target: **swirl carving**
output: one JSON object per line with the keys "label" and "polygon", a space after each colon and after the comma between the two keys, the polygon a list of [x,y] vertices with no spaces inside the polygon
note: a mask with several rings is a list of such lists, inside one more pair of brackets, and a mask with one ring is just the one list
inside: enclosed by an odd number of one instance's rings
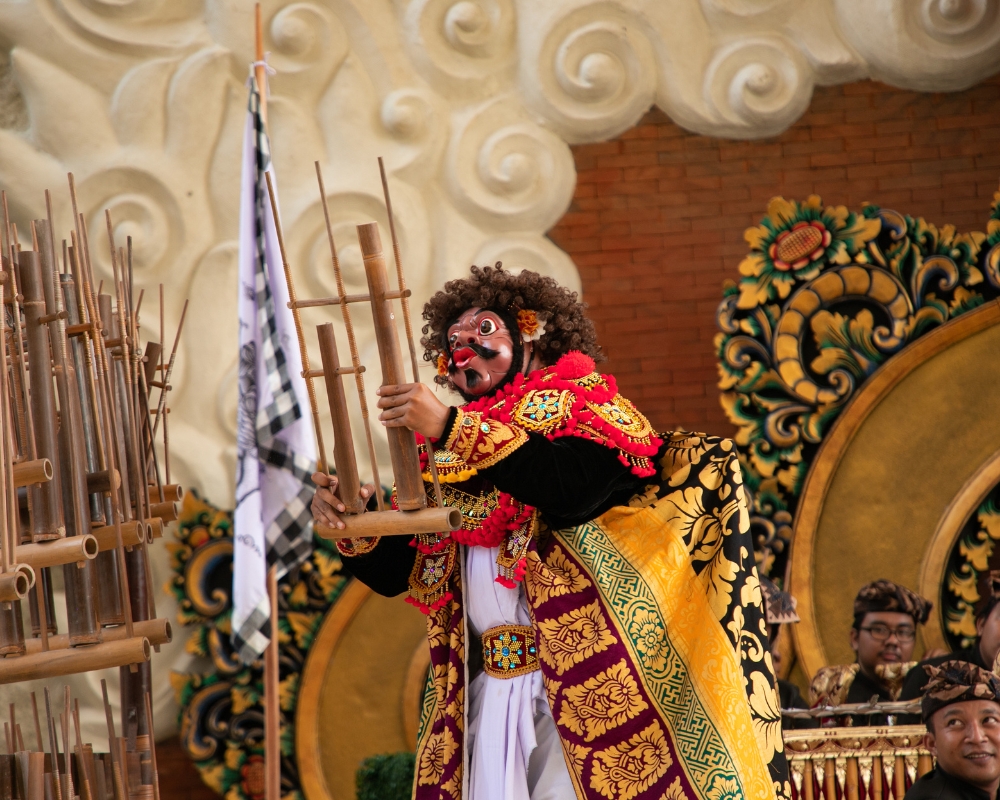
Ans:
{"label": "swirl carving", "polygon": [[407,42],[414,59],[425,75],[434,82],[448,84],[452,89],[460,87],[474,91],[486,89],[479,82],[513,65],[516,14],[513,2],[504,0],[413,0],[407,7],[403,22]]}
{"label": "swirl carving", "polygon": [[924,91],[946,91],[965,88],[995,73],[1000,66],[1000,0],[920,0],[904,3],[881,0],[874,5],[864,0],[838,0],[835,7],[838,22],[846,39],[862,56],[869,65],[870,77],[902,87]]}
{"label": "swirl carving", "polygon": [[554,224],[568,206],[572,196],[575,172],[572,155],[565,143],[556,136],[538,125],[519,117],[516,109],[500,101],[480,111],[457,130],[449,149],[447,176],[448,186],[457,207],[476,222],[507,230],[528,227],[545,229]]}
{"label": "swirl carving", "polygon": [[380,117],[383,127],[396,138],[406,142],[424,139],[434,124],[434,108],[431,101],[425,93],[410,89],[401,89],[392,92],[384,99],[380,108]]}
{"label": "swirl carving", "polygon": [[46,0],[59,17],[66,21],[75,34],[118,52],[153,55],[180,49],[197,40],[201,26],[200,17],[203,11],[203,0]]}
{"label": "swirl carving", "polygon": [[500,260],[506,268],[515,272],[526,269],[552,277],[562,285],[578,292],[582,290],[579,274],[569,256],[548,239],[530,236],[509,235],[494,238],[485,243],[476,254],[471,263],[482,265],[493,264]]}
{"label": "swirl carving", "polygon": [[522,90],[535,108],[546,116],[569,142],[609,138],[634,125],[653,102],[659,68],[645,27],[617,5],[597,3],[576,10],[557,21],[541,40],[528,47],[537,47],[537,53],[528,52],[527,59],[532,68],[522,71]]}
{"label": "swirl carving", "polygon": [[706,71],[704,91],[714,110],[736,136],[754,130],[754,136],[780,132],[793,123],[807,108],[813,89],[812,75],[799,52],[786,39],[771,37],[741,41],[719,48]]}
{"label": "swirl carving", "polygon": [[137,274],[153,275],[166,266],[169,260],[180,251],[185,241],[186,233],[182,213],[170,189],[151,173],[133,167],[115,167],[92,175],[81,184],[80,195],[86,199],[83,207],[94,264],[105,278],[112,274],[104,209],[110,212],[116,244],[125,248],[128,235],[133,239],[133,263]]}

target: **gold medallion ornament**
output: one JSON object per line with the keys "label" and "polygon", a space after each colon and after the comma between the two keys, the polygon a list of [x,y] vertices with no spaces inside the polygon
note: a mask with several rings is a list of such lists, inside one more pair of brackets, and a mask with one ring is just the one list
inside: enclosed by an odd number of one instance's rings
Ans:
{"label": "gold medallion ornament", "polygon": [[507,679],[532,672],[540,669],[534,629],[530,626],[504,625],[489,629],[482,635],[484,672],[496,678]]}

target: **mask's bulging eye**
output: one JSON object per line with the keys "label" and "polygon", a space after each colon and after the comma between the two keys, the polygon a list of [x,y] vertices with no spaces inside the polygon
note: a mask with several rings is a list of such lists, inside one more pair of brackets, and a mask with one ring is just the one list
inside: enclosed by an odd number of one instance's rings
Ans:
{"label": "mask's bulging eye", "polygon": [[457,343],[458,339],[458,332],[453,332],[448,338],[449,345],[453,347]]}
{"label": "mask's bulging eye", "polygon": [[493,319],[485,318],[480,322],[479,329],[480,334],[484,336],[491,335],[497,331],[497,326]]}

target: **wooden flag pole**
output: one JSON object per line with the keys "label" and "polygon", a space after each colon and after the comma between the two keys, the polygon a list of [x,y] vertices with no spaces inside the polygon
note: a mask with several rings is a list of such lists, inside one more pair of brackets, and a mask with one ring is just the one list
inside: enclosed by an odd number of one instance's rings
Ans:
{"label": "wooden flag pole", "polygon": [[278,601],[276,566],[271,566],[267,573],[267,589],[269,598],[271,627],[270,638],[265,654],[264,682],[265,686],[265,754],[266,800],[280,800],[280,778],[281,770],[280,757],[279,682]]}

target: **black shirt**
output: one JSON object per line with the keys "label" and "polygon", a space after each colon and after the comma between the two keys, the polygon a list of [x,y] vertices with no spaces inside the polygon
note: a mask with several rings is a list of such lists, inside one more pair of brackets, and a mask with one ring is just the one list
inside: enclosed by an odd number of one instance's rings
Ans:
{"label": "black shirt", "polygon": [[[893,700],[889,691],[875,680],[871,678],[859,669],[847,693],[844,703],[848,704],[869,703],[873,698],[877,698],[877,702],[889,702]],[[850,719],[853,726],[883,726],[888,724],[887,714],[872,714],[858,715],[847,715],[844,720]]]}
{"label": "black shirt", "polygon": [[[618,458],[617,451],[599,443],[573,436],[562,437],[551,441],[542,435],[529,433],[527,442],[493,466],[478,470],[478,476],[519,501],[537,508],[544,522],[551,528],[557,530],[581,524],[597,517],[616,505],[624,505],[649,482],[635,476]],[[416,556],[416,550],[411,544],[413,536],[386,536],[368,554],[343,559],[344,568],[377,593],[392,597],[407,591],[409,578]],[[452,410],[444,439],[457,415]]]}
{"label": "black shirt", "polygon": [[[780,705],[781,709],[809,709],[808,704],[802,696],[797,685],[788,681],[778,678],[777,685]],[[783,729],[806,729],[819,727],[818,719],[801,718],[795,718],[782,716],[782,725]]]}
{"label": "black shirt", "polygon": [[990,797],[989,793],[947,773],[938,766],[915,782],[905,794],[904,800],[996,800]]}

